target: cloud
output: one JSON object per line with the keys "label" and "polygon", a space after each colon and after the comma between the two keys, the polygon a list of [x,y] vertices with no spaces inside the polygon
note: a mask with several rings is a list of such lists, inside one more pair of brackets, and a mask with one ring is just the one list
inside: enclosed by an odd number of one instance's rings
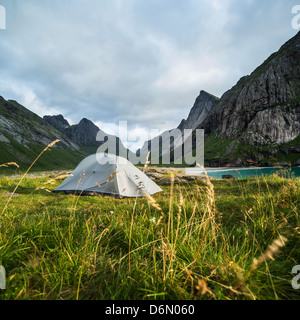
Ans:
{"label": "cloud", "polygon": [[142,133],[153,129],[167,130],[176,127],[188,114],[197,96],[202,89],[220,96],[244,75],[249,73],[297,32],[291,28],[293,1],[267,0],[263,2],[256,0],[241,1],[233,0],[125,0],[88,0],[84,1],[32,0],[3,0],[7,15],[7,29],[0,32],[0,61],[2,68],[0,81],[1,95],[9,99],[17,100],[39,115],[61,113],[74,123],[85,117],[97,123],[105,130],[114,129],[120,121],[127,120],[130,133]]}

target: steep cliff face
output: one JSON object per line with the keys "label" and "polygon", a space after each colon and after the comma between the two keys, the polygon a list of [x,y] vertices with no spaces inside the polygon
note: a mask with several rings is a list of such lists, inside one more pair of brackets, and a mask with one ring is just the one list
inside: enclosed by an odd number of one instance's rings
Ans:
{"label": "steep cliff face", "polygon": [[[219,99],[206,92],[201,91],[187,119],[182,120],[178,128],[183,134],[183,129],[205,129],[205,153],[206,165],[216,166],[225,165],[240,166],[255,162],[260,165],[266,165],[283,162],[290,162],[296,164],[300,162],[300,60],[300,32],[283,45],[277,52],[273,54],[260,66],[249,75],[241,78],[236,85],[226,92]],[[171,152],[180,145],[181,137],[171,145]],[[150,142],[146,142],[142,150],[146,153]],[[154,145],[158,143],[160,137],[150,140]],[[161,134],[161,138],[168,134],[172,131]],[[162,154],[167,151],[162,150]]]}
{"label": "steep cliff face", "polygon": [[60,141],[60,147],[65,149],[78,150],[79,148],[75,143],[68,139],[60,132],[51,126],[44,120],[15,101],[9,100],[7,101],[0,96],[0,130],[3,142],[11,144],[11,140],[13,140],[27,148],[30,148],[30,144],[41,144],[46,146],[54,140],[59,139]]}
{"label": "steep cliff face", "polygon": [[182,120],[182,121],[178,127],[178,129],[182,130],[187,129],[196,129],[206,118],[212,110],[218,103],[220,99],[202,90],[196,100],[188,116],[187,120]]}
{"label": "steep cliff face", "polygon": [[37,115],[15,101],[10,100],[6,101],[4,98],[0,97],[0,164],[8,162],[15,162],[19,164],[22,169],[33,161],[45,147],[55,140],[61,140],[58,144],[54,146],[51,152],[48,152],[47,161],[43,157],[37,165],[45,169],[62,168],[67,168],[77,163],[83,156],[79,149],[78,145],[69,139],[63,134],[51,126],[45,121]]}
{"label": "steep cliff face", "polygon": [[81,120],[79,124],[71,126],[68,127],[63,130],[64,134],[71,140],[75,142],[80,145],[87,146],[95,146],[99,145],[96,140],[97,133],[98,133],[100,129],[91,121],[85,118]]}
{"label": "steep cliff face", "polygon": [[272,109],[266,109],[262,111],[257,112],[253,120],[251,120],[247,127],[246,133],[242,137],[243,142],[249,145],[254,146],[266,146],[274,144],[278,145],[292,141],[299,136],[300,128],[300,107],[281,107],[279,106]]}
{"label": "steep cliff face", "polygon": [[271,143],[279,143],[292,141],[299,133],[299,110],[300,84],[300,32],[297,35],[280,48],[280,50],[272,55],[259,67],[249,76],[243,78],[230,90],[222,96],[216,111],[201,125],[209,133],[215,130],[218,136],[226,138],[236,138],[244,134],[243,140],[245,143],[253,144],[256,138],[252,135],[261,136],[264,144]]}
{"label": "steep cliff face", "polygon": [[[189,129],[193,130],[197,128],[207,117],[216,105],[218,104],[219,98],[216,97],[210,94],[205,91],[201,90],[199,95],[196,99],[194,104],[186,120],[184,118],[181,122],[179,126],[175,129],[163,132],[160,136],[156,137],[149,141],[146,141],[140,151],[141,158],[144,162],[146,158],[150,149],[155,150],[161,150],[158,152],[158,156],[168,155],[172,153],[175,149],[183,147],[182,146],[183,141],[189,137],[187,134],[184,137],[184,130]],[[153,157],[152,153],[152,160],[157,161],[157,157]],[[170,143],[165,143],[169,140]]]}
{"label": "steep cliff face", "polygon": [[[258,148],[251,153],[247,152],[240,154],[239,160],[244,159],[249,156],[259,161],[267,157],[275,157],[280,151],[279,145],[291,143],[297,146],[297,140],[300,134],[300,32],[281,47],[279,51],[273,54],[259,67],[249,76],[244,77],[231,89],[222,96],[218,104],[204,121],[197,127],[205,129],[206,136],[211,140],[213,135],[216,139],[223,140],[235,140],[235,148],[230,147],[235,152],[238,148],[238,144]],[[226,154],[229,158],[231,154],[227,149]],[[216,158],[222,158],[221,154],[216,154]],[[223,154],[223,163],[226,162]],[[234,157],[238,156],[236,151]],[[259,147],[266,147],[265,150]],[[273,150],[269,149],[273,146]]]}
{"label": "steep cliff face", "polygon": [[54,116],[44,116],[43,119],[48,122],[51,126],[60,131],[62,131],[65,129],[70,127],[70,125],[66,119],[61,115],[58,115]]}
{"label": "steep cliff face", "polygon": [[[96,141],[97,133],[102,132],[102,136],[112,136],[107,135],[102,131],[91,121],[87,119],[82,119],[79,124],[70,126],[67,120],[61,115],[40,117],[15,101],[7,100],[0,96],[0,165],[9,162],[15,162],[19,164],[22,169],[32,163],[33,161],[45,147],[55,140],[61,140],[51,150],[51,152],[47,152],[47,157],[42,157],[39,161],[37,165],[40,169],[52,170],[57,169],[73,168],[84,157],[91,153],[96,152],[97,148],[104,143],[101,141]],[[128,151],[123,145],[119,138],[114,137],[111,143],[120,148],[120,152],[125,156]]]}

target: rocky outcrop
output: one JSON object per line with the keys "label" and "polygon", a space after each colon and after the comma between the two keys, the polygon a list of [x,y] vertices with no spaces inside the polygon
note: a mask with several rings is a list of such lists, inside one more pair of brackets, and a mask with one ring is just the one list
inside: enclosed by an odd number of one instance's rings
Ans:
{"label": "rocky outcrop", "polygon": [[[201,91],[187,119],[182,121],[178,127],[182,132],[186,129],[205,129],[205,155],[206,163],[211,166],[245,166],[253,161],[258,165],[268,165],[276,162],[278,158],[284,159],[283,163],[293,159],[299,159],[298,155],[300,146],[300,36],[300,32],[282,46],[278,51],[273,54],[260,66],[249,75],[243,77],[219,99],[204,91]],[[171,146],[171,152],[181,147],[182,135]],[[146,153],[149,143],[148,141],[143,148]],[[157,137],[150,142],[158,142]],[[161,134],[162,138],[170,132]]]}
{"label": "rocky outcrop", "polygon": [[[111,151],[115,149],[117,154],[126,155],[130,151],[125,148],[121,141],[118,137],[107,134],[94,124],[91,120],[84,118],[78,124],[70,126],[68,122],[64,118],[61,114],[57,116],[44,116],[44,120],[54,127],[58,130],[62,132],[66,137],[80,146],[87,147],[92,147],[95,153],[98,147],[99,147],[109,139],[110,143],[106,145],[110,148]],[[106,137],[103,141],[97,141],[97,136]]]}
{"label": "rocky outcrop", "polygon": [[16,162],[23,170],[25,165],[28,167],[44,148],[50,144],[55,140],[60,140],[60,142],[54,145],[51,152],[57,156],[52,156],[48,151],[48,157],[46,162],[44,157],[38,161],[37,166],[42,161],[43,169],[48,168],[62,168],[69,167],[78,163],[83,156],[78,145],[69,139],[62,133],[50,125],[44,120],[15,101],[10,100],[6,101],[4,98],[0,97],[0,143],[1,147],[0,160],[0,164],[11,162]]}
{"label": "rocky outcrop", "polygon": [[70,125],[66,119],[61,115],[57,115],[55,116],[44,116],[43,119],[48,122],[51,126],[60,131],[66,130],[65,129],[70,127]]}
{"label": "rocky outcrop", "polygon": [[250,121],[244,134],[242,140],[246,144],[252,146],[259,146],[278,145],[289,142],[295,139],[299,136],[300,128],[300,106],[292,108],[290,107],[282,107],[278,106],[278,107],[263,110],[256,113],[254,118]]}
{"label": "rocky outcrop", "polygon": [[81,120],[79,124],[67,127],[68,128],[63,129],[64,134],[71,140],[75,142],[80,145],[87,146],[97,146],[100,144],[96,141],[96,137],[100,129],[91,121],[85,118]]}
{"label": "rocky outcrop", "polygon": [[297,35],[280,48],[280,50],[272,55],[259,67],[249,76],[243,78],[231,89],[222,96],[216,109],[210,115],[200,126],[206,130],[206,135],[215,130],[220,138],[237,138],[244,134],[249,137],[244,137],[243,142],[254,145],[259,144],[270,144],[274,143],[278,144],[294,140],[299,134],[299,126],[300,116],[299,112],[300,84],[300,32]]}
{"label": "rocky outcrop", "polygon": [[93,122],[85,118],[82,119],[78,124],[74,125],[70,125],[66,119],[61,115],[54,116],[45,116],[42,118],[52,126],[61,132],[65,135],[72,141],[79,145],[84,146],[92,146],[97,147],[102,143],[97,142],[96,138],[98,133],[100,132],[104,134],[102,135],[110,136],[98,128]]}
{"label": "rocky outcrop", "polygon": [[123,145],[119,138],[113,136],[107,135],[102,131],[91,121],[85,118],[81,120],[79,124],[70,126],[68,122],[62,115],[54,116],[46,116],[42,119],[37,115],[15,101],[7,101],[0,96],[0,142],[1,146],[0,163],[11,162],[15,161],[19,164],[30,164],[43,149],[55,140],[61,140],[55,146],[57,157],[53,157],[43,168],[69,167],[78,163],[84,156],[97,151],[97,147],[101,146],[105,141],[97,141],[97,135],[101,132],[102,136],[113,137],[112,142],[120,151],[122,155],[126,155],[128,151]]}
{"label": "rocky outcrop", "polygon": [[182,121],[178,127],[181,131],[185,129],[194,129],[198,127],[206,118],[213,109],[218,103],[220,99],[202,90],[196,100],[188,116],[187,120],[182,120]]}
{"label": "rocky outcrop", "polygon": [[[220,99],[202,90],[196,100],[189,114],[187,120],[183,119],[178,127],[174,129],[167,131],[149,141],[146,141],[140,151],[142,162],[144,163],[148,153],[150,149],[153,150],[160,150],[157,157],[153,157],[152,153],[152,158],[157,164],[158,160],[159,162],[158,157],[162,157],[164,156],[171,159],[171,161],[177,160],[174,154],[176,153],[172,151],[176,150],[181,149],[183,144],[185,140],[189,138],[190,134],[184,134],[184,129],[189,129],[193,130],[199,126],[206,118],[217,104]],[[169,140],[169,144],[165,142]]]}
{"label": "rocky outcrop", "polygon": [[[177,170],[170,168],[165,168],[151,167],[143,170],[144,172],[149,178],[157,183],[161,184],[180,183],[186,183],[192,181],[207,180],[207,176],[203,174],[194,175],[186,174],[185,170]],[[210,180],[214,180],[216,178],[210,177],[209,178]]]}
{"label": "rocky outcrop", "polygon": [[70,140],[60,132],[51,126],[45,121],[37,115],[15,101],[10,100],[6,101],[3,97],[0,97],[0,136],[1,141],[12,146],[13,141],[14,141],[26,148],[30,148],[31,144],[40,144],[46,146],[55,140],[60,140],[59,146],[64,149],[77,150],[79,149],[78,145]]}
{"label": "rocky outcrop", "polygon": [[[297,158],[297,154],[300,147],[300,63],[300,32],[272,55],[250,75],[241,78],[233,88],[225,92],[216,106],[198,127],[205,130],[206,139],[213,137],[221,142],[226,139],[231,141],[230,146],[222,147],[222,142],[219,149],[215,148],[215,158],[210,160],[210,164],[217,163],[224,165],[230,162],[245,165],[249,159],[255,161],[259,164],[268,165],[274,163],[277,157],[284,158],[284,150],[288,150],[289,154],[295,153],[291,159]],[[291,158],[287,157],[287,161]]]}

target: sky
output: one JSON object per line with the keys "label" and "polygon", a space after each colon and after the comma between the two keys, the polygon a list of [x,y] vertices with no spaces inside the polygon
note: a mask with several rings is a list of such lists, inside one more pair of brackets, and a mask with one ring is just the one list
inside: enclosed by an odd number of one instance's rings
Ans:
{"label": "sky", "polygon": [[117,134],[119,121],[126,121],[131,141],[127,146],[133,150],[142,145],[153,129],[164,131],[177,127],[183,118],[187,117],[201,89],[220,97],[242,77],[249,74],[298,31],[292,27],[292,8],[300,2],[292,0],[70,0],[0,0],[0,5],[6,8],[6,30],[0,30],[0,95],[7,99],[15,100],[40,116],[62,114],[72,125],[84,118],[90,119],[106,132]]}

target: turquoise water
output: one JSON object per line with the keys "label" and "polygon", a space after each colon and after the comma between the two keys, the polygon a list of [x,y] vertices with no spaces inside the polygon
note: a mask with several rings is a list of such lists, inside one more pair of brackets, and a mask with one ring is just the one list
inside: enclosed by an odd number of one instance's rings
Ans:
{"label": "turquoise water", "polygon": [[[266,175],[270,175],[277,172],[278,173],[283,176],[290,177],[300,177],[300,167],[279,168],[269,167],[266,167],[262,168],[247,168],[239,169],[231,170],[233,169],[219,170],[208,170],[207,172],[208,176],[214,177],[217,178],[222,178],[222,175],[234,175],[236,178],[255,177]],[[196,170],[198,171],[193,170],[189,171],[187,169],[187,173],[191,174],[195,174],[197,173],[199,174],[203,173],[202,170]]]}

